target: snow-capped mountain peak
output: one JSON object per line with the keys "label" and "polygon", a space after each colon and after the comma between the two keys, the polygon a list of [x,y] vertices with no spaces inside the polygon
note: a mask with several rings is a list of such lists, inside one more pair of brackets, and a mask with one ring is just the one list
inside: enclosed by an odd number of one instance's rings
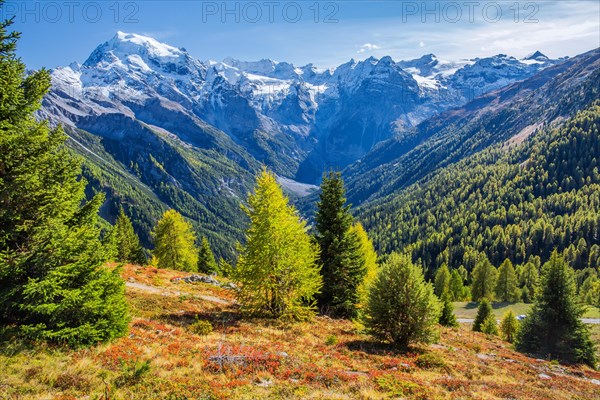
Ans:
{"label": "snow-capped mountain peak", "polygon": [[183,55],[186,51],[160,42],[152,38],[140,35],[118,31],[114,38],[109,43],[114,47],[112,48],[122,53],[131,54],[141,48],[145,49],[150,56],[165,58],[177,58]]}
{"label": "snow-capped mountain peak", "polygon": [[[76,63],[52,71],[53,90],[44,103],[44,115],[92,132],[118,138],[126,134],[119,124],[123,116],[169,131],[175,137],[196,138],[192,125],[207,124],[228,134],[237,142],[246,144],[250,152],[263,160],[267,155],[284,159],[282,163],[307,181],[319,179],[321,163],[343,167],[361,157],[378,142],[419,123],[434,114],[464,104],[476,96],[525,78],[558,61],[545,59],[542,53],[534,53],[531,60],[519,60],[505,55],[454,62],[441,60],[435,54],[428,54],[414,60],[396,62],[389,56],[350,61],[335,68],[318,70],[312,63],[299,68],[288,62],[266,59],[250,62],[227,58],[221,62],[209,61],[203,62],[194,58],[183,49],[162,43],[152,38],[132,33],[118,32],[113,38],[97,47],[82,66]],[[304,159],[309,152],[314,152],[310,159]]]}
{"label": "snow-capped mountain peak", "polygon": [[270,59],[263,59],[259,61],[242,61],[229,57],[228,57],[223,60],[223,63],[230,66],[245,72],[255,74],[268,76],[274,71],[278,63]]}
{"label": "snow-capped mountain peak", "polygon": [[548,61],[549,59],[546,55],[539,51],[537,51],[533,53],[524,58],[524,60],[529,60],[544,61]]}
{"label": "snow-capped mountain peak", "polygon": [[108,70],[115,68],[130,71],[137,71],[143,73],[149,73],[155,70],[159,70],[163,73],[182,75],[193,74],[194,70],[203,69],[200,63],[192,58],[183,48],[178,48],[158,41],[152,38],[136,34],[118,31],[112,39],[97,47],[82,66]]}

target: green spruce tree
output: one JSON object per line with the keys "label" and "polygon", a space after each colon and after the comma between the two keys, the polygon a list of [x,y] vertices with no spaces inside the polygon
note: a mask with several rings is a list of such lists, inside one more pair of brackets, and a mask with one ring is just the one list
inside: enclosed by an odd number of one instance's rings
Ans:
{"label": "green spruce tree", "polygon": [[306,319],[314,314],[314,297],[318,292],[322,284],[317,263],[318,251],[307,232],[306,224],[299,216],[295,208],[289,204],[289,200],[283,193],[273,173],[263,169],[257,179],[255,191],[249,196],[248,205],[244,209],[250,220],[251,224],[246,233],[246,244],[240,251],[240,256],[233,276],[240,284],[238,300],[246,314],[251,315],[290,319]]}
{"label": "green spruce tree", "polygon": [[61,128],[49,129],[47,121],[37,122],[34,116],[50,86],[50,76],[46,70],[26,74],[25,66],[15,54],[18,33],[6,33],[11,21],[0,23],[0,175],[0,325],[8,327],[33,340],[46,340],[73,346],[90,345],[125,335],[129,321],[124,293],[125,287],[118,270],[102,266],[108,256],[101,243],[98,225],[98,210],[104,199],[100,193],[85,203],[85,181],[80,179],[81,163],[65,146],[66,136]]}
{"label": "green spruce tree", "polygon": [[544,264],[540,281],[540,287],[531,312],[522,323],[516,342],[516,350],[545,357],[557,358],[568,362],[583,363],[595,367],[596,361],[595,347],[590,338],[590,332],[580,319],[584,312],[584,307],[576,302],[576,289],[573,270],[558,253],[554,250],[549,261]]}
{"label": "green spruce tree", "polygon": [[322,180],[320,199],[317,205],[316,219],[316,238],[320,251],[321,274],[323,279],[323,288],[318,298],[318,302],[322,312],[338,317],[353,318],[357,316],[359,302],[360,298],[359,289],[366,273],[365,260],[361,255],[361,244],[356,232],[352,229],[353,219],[350,213],[350,206],[346,204],[345,191],[342,178],[340,173],[329,172]]}
{"label": "green spruce tree", "polygon": [[426,283],[421,268],[413,264],[409,256],[393,253],[381,267],[375,280],[370,288],[368,300],[363,319],[364,324],[372,335],[381,340],[389,342],[400,348],[405,348],[414,343],[418,342],[429,343],[436,337],[436,328],[441,311],[441,304],[435,295],[431,283]]}
{"label": "green spruce tree", "polygon": [[198,271],[204,273],[215,273],[219,272],[219,269],[207,238],[203,235],[201,242],[198,259]]}
{"label": "green spruce tree", "polygon": [[454,306],[453,306],[450,294],[447,291],[442,298],[442,311],[440,316],[439,323],[444,326],[453,327],[457,327],[458,323],[456,317],[454,313]]}
{"label": "green spruce tree", "polygon": [[177,270],[189,271],[193,272],[197,270],[198,254],[195,244],[196,239],[191,224],[185,220],[183,216],[176,211],[171,209],[165,212],[162,218],[157,224],[153,233],[155,244],[155,248],[153,254],[157,261],[157,267],[161,268]]}
{"label": "green spruce tree", "polygon": [[482,328],[484,323],[486,319],[490,317],[495,318],[492,309],[490,302],[485,298],[483,298],[479,305],[477,314],[473,325],[472,330],[478,332],[482,332]]}

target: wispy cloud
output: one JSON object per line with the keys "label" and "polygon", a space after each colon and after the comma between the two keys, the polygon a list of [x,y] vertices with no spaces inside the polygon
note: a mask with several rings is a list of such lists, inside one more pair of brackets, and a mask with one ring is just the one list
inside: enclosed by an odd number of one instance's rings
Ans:
{"label": "wispy cloud", "polygon": [[360,49],[356,52],[359,54],[366,53],[364,52],[371,51],[381,49],[381,47],[375,44],[369,43],[365,43],[358,48]]}
{"label": "wispy cloud", "polygon": [[[460,23],[452,24],[442,19],[439,23],[431,22],[423,23],[420,18],[405,22],[393,17],[379,20],[376,28],[370,30],[370,36],[365,37],[364,30],[354,27],[357,32],[361,32],[362,38],[379,44],[380,49],[370,52],[376,56],[390,55],[395,59],[407,59],[420,57],[425,49],[447,60],[456,60],[464,58],[486,57],[501,53],[518,57],[522,57],[539,50],[551,57],[573,56],[600,46],[600,23],[598,19],[600,12],[600,3],[595,1],[561,2],[538,2],[539,7],[535,16],[535,22],[525,22],[528,14],[522,11],[517,21],[509,8],[504,10],[503,18],[497,21],[486,20],[479,18],[471,22],[464,18]],[[366,52],[358,50],[360,54]]]}

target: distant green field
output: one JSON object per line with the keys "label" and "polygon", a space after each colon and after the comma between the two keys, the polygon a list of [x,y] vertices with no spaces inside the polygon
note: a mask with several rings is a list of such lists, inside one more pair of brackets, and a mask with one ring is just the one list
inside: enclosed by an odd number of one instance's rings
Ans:
{"label": "distant green field", "polygon": [[[512,310],[516,315],[527,314],[531,308],[531,304],[521,303],[507,303],[493,303],[492,305],[494,313],[498,319],[502,318],[505,312],[512,309]],[[478,303],[472,302],[454,302],[455,313],[458,318],[476,318]],[[589,307],[583,317],[586,318],[600,318],[600,309],[593,307]]]}

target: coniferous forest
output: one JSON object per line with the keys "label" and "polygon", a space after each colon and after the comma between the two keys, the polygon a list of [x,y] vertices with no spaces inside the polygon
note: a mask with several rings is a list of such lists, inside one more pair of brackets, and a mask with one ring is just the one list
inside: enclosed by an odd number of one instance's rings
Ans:
{"label": "coniferous forest", "polygon": [[[528,94],[554,87],[563,95],[559,107],[548,113],[527,104],[512,108],[522,95],[504,87],[424,122],[370,150],[345,168],[323,167],[319,186],[292,180],[290,170],[303,168],[290,150],[293,141],[278,131],[276,144],[269,142],[269,133],[256,130],[252,139],[233,137],[195,116],[196,127],[177,137],[150,122],[153,102],[142,119],[120,124],[118,133],[104,136],[53,119],[47,102],[56,100],[56,75],[45,69],[29,71],[17,52],[21,34],[13,31],[13,19],[0,23],[0,364],[0,398],[192,399],[298,398],[423,399],[461,398],[596,399],[600,392],[599,351],[600,299],[600,100],[597,89],[577,86],[583,81],[599,84],[600,53],[594,50],[574,59],[561,59],[525,78]],[[115,38],[149,46],[135,57],[185,51],[119,32]],[[465,112],[477,122],[450,123],[435,134],[416,137],[441,121]],[[505,128],[490,103],[495,95],[508,105]],[[400,160],[391,167],[386,161],[356,177],[372,160],[390,158],[394,147]],[[434,149],[429,160],[397,148],[412,145],[415,152]],[[444,156],[438,146],[447,139],[457,147]],[[87,68],[111,46],[105,44],[81,68]],[[463,142],[456,138],[469,132],[474,123],[478,132]],[[513,120],[520,112],[530,124],[523,128]],[[169,75],[190,71],[169,64]],[[583,79],[568,82],[574,67]],[[113,42],[110,61],[122,51]],[[547,62],[539,55],[524,66]],[[180,78],[176,90],[189,90]],[[480,121],[495,125],[487,132]],[[242,125],[233,112],[226,117]],[[114,137],[131,135],[121,144]],[[293,107],[285,102],[277,112]]]}
{"label": "coniferous forest", "polygon": [[[390,200],[383,205],[360,209],[358,213],[380,251],[386,253],[393,249],[404,249],[412,255],[413,261],[424,264],[431,277],[443,264],[455,269],[463,267],[471,273],[484,257],[495,267],[499,267],[508,259],[521,274],[523,286],[526,280],[524,274],[531,264],[539,266],[549,259],[552,252],[557,249],[577,272],[579,286],[591,276],[591,282],[597,279],[600,251],[599,175],[600,125],[600,105],[596,103],[558,127],[546,127],[519,146],[498,145],[439,172],[408,188],[404,194]],[[597,304],[600,298],[596,297],[591,301]]]}

